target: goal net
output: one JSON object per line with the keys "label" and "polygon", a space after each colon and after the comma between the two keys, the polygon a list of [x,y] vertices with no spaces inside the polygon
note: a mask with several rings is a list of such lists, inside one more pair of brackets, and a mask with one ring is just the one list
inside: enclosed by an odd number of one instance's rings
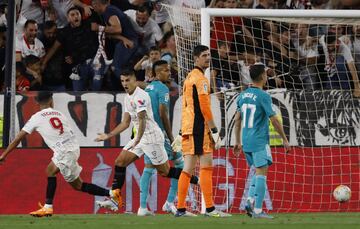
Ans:
{"label": "goal net", "polygon": [[[239,212],[243,210],[251,177],[254,175],[254,169],[247,166],[243,155],[236,159],[231,152],[235,141],[234,130],[234,117],[236,110],[236,103],[239,93],[251,84],[248,67],[252,64],[260,62],[266,65],[268,78],[266,90],[272,96],[274,107],[284,127],[285,132],[293,148],[289,154],[284,153],[280,137],[270,125],[270,141],[274,163],[270,166],[267,181],[267,190],[263,208],[277,212],[342,211],[360,211],[359,193],[360,185],[359,157],[360,134],[359,78],[360,70],[360,22],[358,11],[276,10],[228,9],[204,9],[200,10],[163,5],[169,13],[174,29],[177,48],[178,75],[180,88],[187,74],[193,67],[192,48],[199,43],[210,46],[212,58],[210,69],[207,73],[212,89],[212,108],[217,126],[221,128],[221,132],[223,147],[214,153],[214,197],[217,208],[232,212]],[[333,190],[340,184],[349,186],[352,191],[352,198],[346,203],[338,203],[332,196]],[[200,211],[201,205],[201,192],[194,187],[189,194],[189,208]],[[180,127],[175,122],[174,131]]]}

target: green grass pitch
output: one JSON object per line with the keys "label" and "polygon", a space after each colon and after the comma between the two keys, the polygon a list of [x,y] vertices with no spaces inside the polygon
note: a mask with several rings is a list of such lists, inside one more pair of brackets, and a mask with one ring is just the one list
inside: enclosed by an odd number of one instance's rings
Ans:
{"label": "green grass pitch", "polygon": [[193,218],[176,218],[171,215],[157,215],[154,217],[138,217],[135,215],[124,214],[82,215],[55,215],[51,217],[36,218],[26,215],[0,215],[0,229],[7,229],[28,228],[51,229],[65,229],[69,228],[84,229],[109,229],[111,228],[122,229],[128,228],[135,229],[209,229],[213,228],[220,229],[234,228],[243,229],[280,229],[278,228],[294,229],[360,229],[360,213],[307,213],[303,214],[297,213],[292,214],[273,214],[276,218],[272,220],[262,219],[252,219],[244,215],[235,215],[229,218],[211,218],[200,216]]}

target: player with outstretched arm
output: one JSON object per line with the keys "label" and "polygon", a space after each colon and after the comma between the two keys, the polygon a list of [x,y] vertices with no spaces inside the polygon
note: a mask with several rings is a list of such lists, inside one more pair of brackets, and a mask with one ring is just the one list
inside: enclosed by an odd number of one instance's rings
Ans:
{"label": "player with outstretched arm", "polygon": [[82,168],[78,163],[78,159],[80,155],[80,148],[77,140],[66,116],[65,116],[59,111],[53,109],[54,105],[51,92],[40,91],[37,96],[36,99],[40,106],[40,111],[34,114],[24,126],[0,157],[0,163],[3,163],[8,155],[27,135],[32,133],[35,130],[41,135],[45,142],[54,153],[46,171],[48,178],[45,206],[41,205],[39,210],[29,213],[35,217],[52,216],[53,212],[53,201],[57,184],[56,174],[60,172],[64,178],[75,190],[85,192],[93,195],[110,197],[113,201],[117,201],[119,197],[116,192],[102,188],[94,184],[82,182],[80,175]]}
{"label": "player with outstretched arm", "polygon": [[[126,167],[133,162],[145,154],[148,156],[152,164],[161,176],[178,179],[182,170],[181,168],[170,167],[168,160],[168,156],[164,146],[165,137],[158,124],[154,120],[150,96],[137,85],[136,77],[134,71],[128,70],[121,73],[121,82],[127,94],[124,103],[125,111],[121,123],[108,134],[104,133],[99,134],[95,141],[104,141],[119,134],[128,128],[132,122],[136,130],[136,134],[133,139],[128,142],[115,161],[115,172],[112,186],[112,190],[119,195],[126,178]],[[117,210],[122,204],[121,197],[117,203],[108,200],[97,202],[99,206],[113,210]],[[198,178],[193,176],[190,182],[197,184]]]}

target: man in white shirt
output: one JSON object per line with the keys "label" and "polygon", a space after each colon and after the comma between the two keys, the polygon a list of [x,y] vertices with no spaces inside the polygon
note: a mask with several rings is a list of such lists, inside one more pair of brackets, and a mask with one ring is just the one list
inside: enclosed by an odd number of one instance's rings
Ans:
{"label": "man in white shirt", "polygon": [[143,7],[139,7],[136,11],[134,10],[128,10],[124,12],[126,13],[131,20],[131,22],[135,30],[139,35],[141,39],[140,47],[139,47],[138,51],[142,55],[143,55],[149,52],[150,47],[156,46],[157,42],[158,42],[163,38],[163,34],[161,29],[155,21],[154,19],[150,18],[149,12],[147,8],[144,5]]}
{"label": "man in white shirt", "polygon": [[[160,128],[154,119],[151,104],[151,100],[149,96],[145,91],[138,87],[135,74],[133,71],[124,71],[121,75],[121,82],[127,94],[127,95],[124,101],[125,110],[123,118],[120,124],[107,134],[105,133],[99,134],[95,141],[105,141],[121,133],[129,127],[131,121],[137,132],[134,138],[128,142],[115,161],[115,171],[112,188],[114,192],[119,193],[125,181],[126,175],[126,167],[133,162],[145,154],[148,156],[151,162],[161,176],[178,179],[183,168],[178,168],[170,167],[167,154],[164,145],[165,140],[164,135]],[[98,201],[97,204],[101,207],[108,208],[112,210],[117,208],[111,201]],[[197,184],[198,178],[193,176],[191,179],[191,183]]]}
{"label": "man in white shirt", "polygon": [[32,55],[37,56],[35,57],[42,58],[45,54],[45,50],[42,42],[37,38],[36,38],[38,30],[38,27],[36,21],[32,20],[27,20],[24,26],[24,32],[23,36],[17,39],[16,40],[16,61],[20,61],[27,56]]}
{"label": "man in white shirt", "polygon": [[[354,97],[360,97],[360,84],[353,57],[350,48],[345,44],[337,37],[335,33],[328,32],[324,39],[324,43],[320,43],[322,46],[325,57],[325,69],[323,69],[327,71],[327,78],[323,88],[327,89],[337,89],[352,90]],[[351,86],[351,81],[353,84],[353,89]]]}
{"label": "man in white shirt", "polygon": [[111,198],[116,204],[120,199],[119,193],[115,191],[105,189],[93,184],[83,182],[80,175],[82,168],[77,162],[80,155],[80,147],[67,118],[60,112],[54,109],[53,110],[54,105],[51,92],[39,92],[36,98],[41,110],[32,116],[14,139],[0,157],[0,164],[4,162],[8,154],[29,134],[30,134],[35,130],[42,136],[45,142],[54,154],[47,168],[48,181],[46,195],[46,200],[45,205],[38,210],[30,213],[30,215],[37,217],[52,216],[53,212],[53,200],[56,188],[56,174],[60,172],[64,178],[75,190],[79,191],[86,192],[92,195],[112,197]]}

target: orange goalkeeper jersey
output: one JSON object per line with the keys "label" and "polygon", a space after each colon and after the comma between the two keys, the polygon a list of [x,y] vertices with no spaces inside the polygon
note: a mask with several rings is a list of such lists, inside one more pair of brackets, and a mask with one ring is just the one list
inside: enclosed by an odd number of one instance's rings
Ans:
{"label": "orange goalkeeper jersey", "polygon": [[213,119],[211,109],[210,91],[210,87],[208,79],[206,78],[202,69],[196,66],[187,76],[184,82],[183,90],[182,111],[182,135],[204,135],[204,133],[210,131],[206,122]]}

